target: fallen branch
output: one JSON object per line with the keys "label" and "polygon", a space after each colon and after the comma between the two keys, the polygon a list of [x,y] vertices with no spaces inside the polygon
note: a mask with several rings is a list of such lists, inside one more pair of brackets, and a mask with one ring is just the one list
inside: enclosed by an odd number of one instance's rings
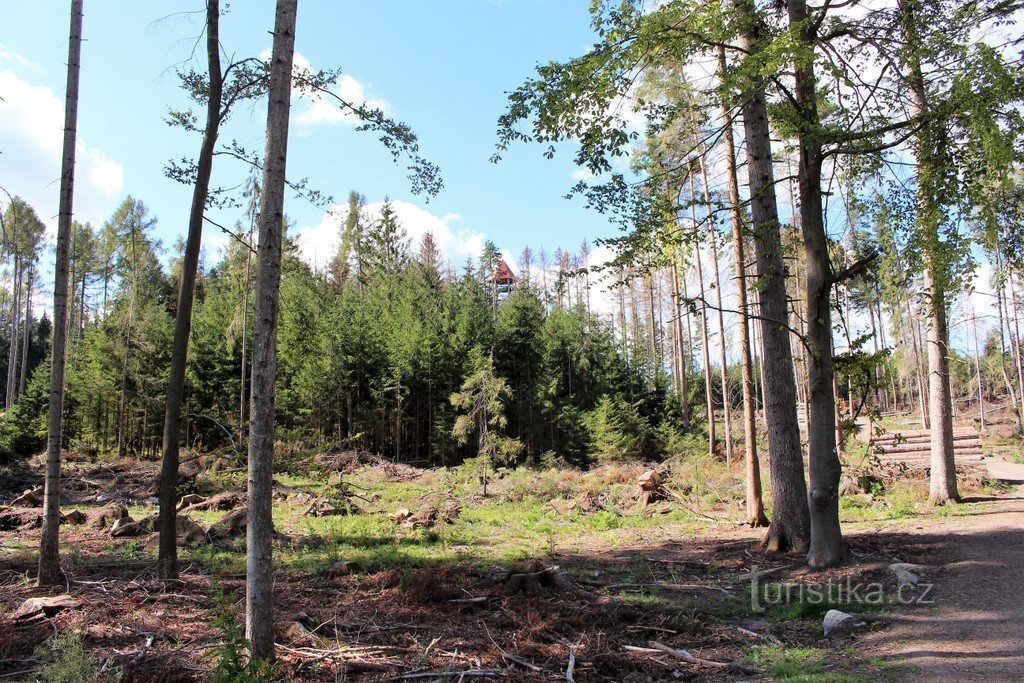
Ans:
{"label": "fallen branch", "polygon": [[667,654],[693,664],[723,669],[727,668],[748,674],[758,674],[763,673],[761,670],[729,662],[721,662],[697,657],[684,649],[676,649],[656,641],[649,641],[649,647],[643,647],[624,645],[622,649],[645,654]]}
{"label": "fallen branch", "polygon": [[501,675],[500,671],[493,669],[467,669],[456,671],[445,671],[427,672],[411,673],[402,675],[389,679],[390,681],[435,678],[470,677],[496,677]]}

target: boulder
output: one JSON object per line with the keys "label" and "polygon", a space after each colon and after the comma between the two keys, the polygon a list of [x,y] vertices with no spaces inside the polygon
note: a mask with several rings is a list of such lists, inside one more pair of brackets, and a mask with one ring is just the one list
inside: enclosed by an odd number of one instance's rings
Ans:
{"label": "boulder", "polygon": [[831,609],[824,615],[823,624],[823,631],[825,636],[830,638],[841,637],[848,635],[857,629],[866,626],[866,622],[860,621],[852,615],[835,609]]}

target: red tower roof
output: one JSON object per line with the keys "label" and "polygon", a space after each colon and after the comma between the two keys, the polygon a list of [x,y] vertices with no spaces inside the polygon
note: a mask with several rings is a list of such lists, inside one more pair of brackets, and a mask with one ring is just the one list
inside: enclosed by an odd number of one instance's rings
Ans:
{"label": "red tower roof", "polygon": [[491,281],[502,283],[509,283],[514,282],[516,278],[511,269],[503,259],[497,267],[491,277]]}

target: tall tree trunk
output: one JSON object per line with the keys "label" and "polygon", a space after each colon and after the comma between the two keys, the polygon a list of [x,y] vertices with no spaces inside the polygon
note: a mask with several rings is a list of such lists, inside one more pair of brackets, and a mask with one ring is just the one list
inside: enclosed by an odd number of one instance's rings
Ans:
{"label": "tall tree trunk", "polygon": [[726,340],[725,336],[724,315],[722,308],[721,283],[717,245],[718,234],[711,199],[705,160],[705,151],[701,150],[699,158],[705,204],[707,209],[708,233],[716,298],[718,326],[720,339],[719,347],[720,351],[722,404],[723,404],[723,427],[726,450],[726,460],[728,464],[732,463],[734,456],[731,428],[731,408],[728,381]]}
{"label": "tall tree trunk", "polygon": [[[762,345],[763,389],[768,437],[773,504],[773,515],[765,543],[769,550],[805,549],[809,542],[809,523],[807,495],[796,410],[796,390],[789,334],[785,276],[766,100],[763,80],[748,77],[743,84],[742,110],[747,151],[747,164],[757,275],[760,285],[758,291]],[[761,49],[761,26],[752,0],[734,0],[741,19],[739,42],[747,55],[756,55]]]}
{"label": "tall tree trunk", "polygon": [[[695,269],[697,274],[699,291],[701,315],[701,329],[706,398],[706,403],[709,443],[709,454],[713,459],[716,454],[717,438],[713,391],[713,382],[711,372],[709,340],[707,313],[708,307],[706,301],[701,258],[700,244],[697,240],[693,245],[695,258]],[[691,219],[695,229],[697,224],[695,212],[695,204],[696,200],[694,178],[691,170],[689,178],[691,197]]]}
{"label": "tall tree trunk", "polygon": [[206,40],[209,82],[207,97],[207,119],[197,165],[197,172],[190,214],[188,233],[182,264],[164,420],[160,488],[158,574],[163,579],[178,578],[176,535],[176,513],[180,426],[194,295],[201,244],[203,223],[216,143],[221,119],[222,79],[219,49],[219,0],[207,0]]}
{"label": "tall tree trunk", "polygon": [[[239,406],[239,417],[238,436],[240,443],[244,441],[246,434],[246,391],[248,328],[248,311],[250,304],[250,274],[252,254],[252,229],[250,229],[249,238],[246,245],[246,265],[243,286],[243,311],[241,349],[241,360]],[[351,396],[349,396],[349,427],[348,436],[351,436]]]}
{"label": "tall tree trunk", "polygon": [[45,586],[61,584],[63,579],[59,561],[60,482],[63,407],[64,401],[64,375],[66,359],[68,305],[69,249],[72,215],[76,143],[83,0],[72,0],[67,71],[67,83],[61,181],[56,249],[52,347],[46,467],[44,494],[44,513],[38,571],[38,585]]}
{"label": "tall tree trunk", "polygon": [[[765,515],[757,443],[753,372],[750,343],[750,326],[746,287],[746,269],[741,207],[733,133],[732,114],[723,98],[722,106],[723,134],[725,143],[733,248],[736,294],[740,321],[740,358],[742,378],[744,449],[746,477],[746,521],[752,527],[768,526],[768,521]],[[726,74],[726,56],[724,47],[720,47],[718,53],[718,66],[720,74]]]}
{"label": "tall tree trunk", "polygon": [[21,355],[21,363],[18,390],[19,395],[25,393],[28,376],[28,369],[29,347],[31,339],[32,307],[31,301],[34,270],[31,266],[27,273],[26,282],[25,307],[25,314],[23,328],[23,337]]}
{"label": "tall tree trunk", "polygon": [[684,429],[688,429],[690,421],[690,415],[688,394],[686,352],[684,345],[682,320],[683,308],[680,291],[680,281],[677,260],[673,255],[671,269],[673,285],[674,319],[677,359],[678,381],[681,415]]}
{"label": "tall tree trunk", "polygon": [[[949,373],[949,338],[947,316],[947,272],[950,265],[943,258],[944,247],[939,232],[940,212],[933,182],[938,170],[930,148],[932,143],[929,133],[932,124],[926,123],[915,135],[914,151],[917,163],[917,190],[918,228],[925,237],[924,273],[927,308],[927,338],[929,413],[931,429],[930,501],[939,504],[958,499],[953,443],[951,391]],[[916,8],[914,0],[900,0],[899,7],[906,42],[905,65],[909,87],[911,117],[923,118],[930,112],[921,62],[921,47],[916,22]]]}
{"label": "tall tree trunk", "polygon": [[20,315],[21,287],[24,269],[15,253],[14,260],[15,268],[14,285],[12,298],[10,343],[8,353],[8,365],[5,389],[5,408],[9,409],[14,405],[15,382],[18,354],[18,326]]}
{"label": "tall tree trunk", "polygon": [[980,424],[980,431],[983,436],[986,430],[984,394],[984,387],[982,377],[980,354],[977,331],[977,319],[972,304],[971,309],[971,319],[976,378],[978,389],[978,400]]}
{"label": "tall tree trunk", "polygon": [[1013,273],[1007,263],[1006,276],[1006,280],[1009,286],[1012,306],[1014,314],[1013,318],[1014,328],[1013,334],[1011,338],[1012,344],[1013,356],[1016,364],[1018,384],[1018,394],[1021,398],[1021,406],[1022,414],[1024,414],[1024,351],[1022,351],[1022,346],[1019,322],[1020,313],[1018,303],[1016,288],[1013,282]]}
{"label": "tall tree trunk", "polygon": [[799,188],[801,225],[806,256],[807,288],[807,342],[809,354],[810,420],[808,427],[811,537],[807,563],[813,567],[833,567],[844,559],[845,551],[839,520],[838,509],[841,468],[835,441],[835,403],[832,346],[830,291],[834,283],[824,222],[821,186],[822,149],[818,131],[820,124],[817,106],[816,79],[813,66],[813,53],[816,41],[815,24],[808,19],[806,0],[789,0],[788,7],[790,26],[798,32],[798,48],[807,52],[796,55],[795,76],[797,108],[800,119],[799,156]]}
{"label": "tall tree trunk", "polygon": [[277,0],[271,63],[264,172],[260,205],[252,368],[248,476],[247,563],[246,586],[246,636],[250,642],[254,659],[272,660],[274,656],[272,541],[272,485],[275,424],[276,344],[284,215],[284,198],[291,87],[297,6],[297,0]]}

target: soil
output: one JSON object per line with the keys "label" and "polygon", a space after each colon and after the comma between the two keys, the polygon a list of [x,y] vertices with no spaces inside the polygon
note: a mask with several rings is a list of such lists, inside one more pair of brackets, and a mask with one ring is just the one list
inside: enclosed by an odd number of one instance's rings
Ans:
{"label": "soil", "polygon": [[[753,680],[762,677],[745,658],[755,646],[811,647],[823,650],[829,672],[860,673],[869,654],[898,665],[912,664],[911,680],[1020,680],[1024,650],[1018,641],[1024,609],[1019,540],[1024,516],[1024,488],[996,498],[971,500],[969,514],[940,520],[914,519],[859,526],[847,534],[853,562],[825,572],[810,572],[799,557],[766,555],[757,548],[762,532],[722,523],[685,537],[670,526],[623,530],[612,543],[583,538],[560,544],[555,555],[509,567],[473,562],[472,548],[454,549],[466,562],[398,566],[367,574],[343,561],[326,573],[279,572],[275,585],[279,672],[285,680],[313,681],[458,680],[458,672],[487,672],[517,682],[564,680],[571,659],[576,681]],[[220,657],[226,634],[213,626],[216,594],[226,594],[229,612],[241,613],[244,576],[213,572],[200,561],[185,563],[179,583],[157,581],[152,561],[117,554],[123,544],[139,542],[115,537],[89,524],[61,526],[62,542],[78,549],[65,587],[71,599],[57,610],[34,611],[32,618],[13,618],[28,600],[61,594],[37,589],[25,578],[33,573],[39,529],[30,524],[0,532],[1,545],[19,544],[22,550],[0,554],[0,679],[31,678],[38,665],[35,648],[56,632],[75,628],[83,633],[87,651],[128,681],[206,681]],[[822,636],[819,615],[787,621],[763,620],[746,612],[745,578],[756,569],[781,582],[878,581],[895,590],[892,562],[914,563],[924,581],[935,581],[935,607],[901,607],[888,616],[870,616],[871,628],[840,642]],[[155,469],[81,466],[69,468],[69,487],[87,481],[76,496],[100,502],[108,481],[140,498],[150,494]],[[0,472],[9,500],[39,479],[38,467]],[[721,668],[648,649],[652,641],[686,650],[698,658],[740,665]],[[1024,485],[1024,467],[995,462],[995,475]],[[887,678],[908,669],[892,668],[878,673]],[[412,475],[395,471],[396,481]]]}
{"label": "soil", "polygon": [[1024,538],[1024,465],[994,459],[988,463],[991,476],[1014,486],[1006,496],[964,499],[971,509],[968,515],[918,523],[906,531],[907,538],[932,547],[939,575],[933,591],[934,605],[896,610],[887,628],[870,634],[860,643],[866,652],[908,668],[903,681],[1015,681],[1024,679],[1024,579],[1022,545]]}

